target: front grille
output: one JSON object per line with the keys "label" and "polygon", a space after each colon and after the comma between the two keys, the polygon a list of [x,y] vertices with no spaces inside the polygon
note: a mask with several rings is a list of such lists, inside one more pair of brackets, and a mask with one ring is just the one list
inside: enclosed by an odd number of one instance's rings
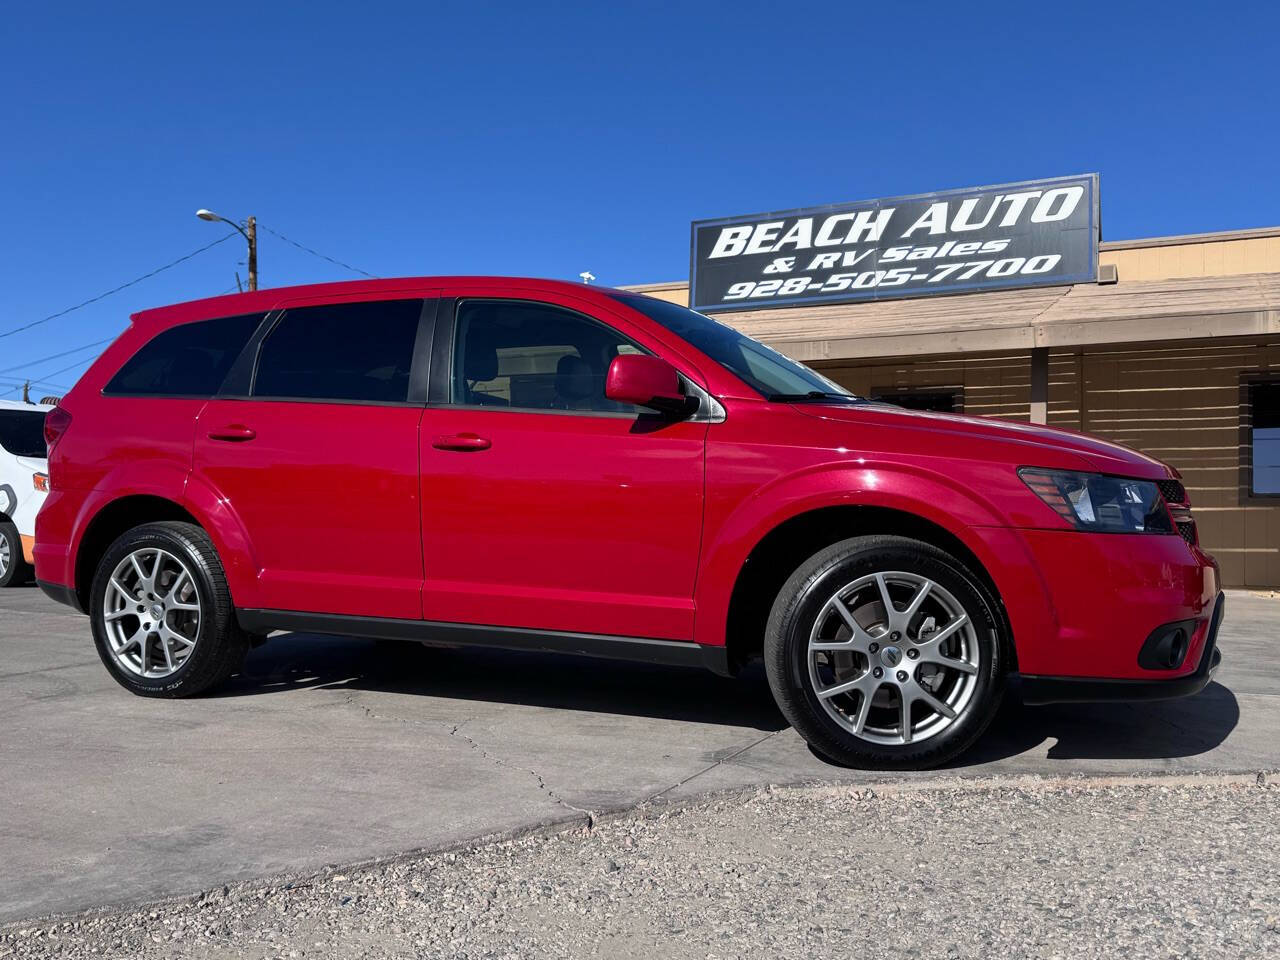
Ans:
{"label": "front grille", "polygon": [[1179,534],[1189,545],[1198,546],[1198,531],[1190,510],[1185,489],[1179,480],[1169,478],[1155,481],[1169,509]]}
{"label": "front grille", "polygon": [[1166,501],[1171,505],[1187,503],[1187,499],[1185,490],[1183,486],[1178,480],[1172,479],[1164,479],[1156,481],[1159,490]]}

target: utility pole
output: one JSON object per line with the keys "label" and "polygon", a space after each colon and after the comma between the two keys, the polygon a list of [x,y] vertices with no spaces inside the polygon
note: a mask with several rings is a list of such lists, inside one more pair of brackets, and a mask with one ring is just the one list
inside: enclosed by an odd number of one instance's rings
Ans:
{"label": "utility pole", "polygon": [[23,390],[23,403],[30,403],[29,388],[30,390],[30,382],[29,380],[24,383]]}
{"label": "utility pole", "polygon": [[246,223],[247,229],[246,237],[248,245],[248,259],[247,263],[248,273],[248,287],[250,291],[256,291],[258,287],[257,254],[256,217],[249,216]]}
{"label": "utility pole", "polygon": [[210,210],[202,208],[196,212],[196,217],[209,222],[223,222],[237,230],[246,240],[248,248],[247,266],[248,270],[248,289],[255,292],[258,288],[256,217],[252,216],[248,217],[243,227],[235,221],[226,218]]}

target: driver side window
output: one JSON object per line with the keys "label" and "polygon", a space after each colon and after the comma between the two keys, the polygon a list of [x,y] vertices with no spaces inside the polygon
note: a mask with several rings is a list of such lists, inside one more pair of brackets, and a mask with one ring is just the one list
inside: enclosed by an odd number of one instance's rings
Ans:
{"label": "driver side window", "polygon": [[524,301],[492,300],[464,300],[458,304],[455,332],[451,400],[453,404],[532,410],[578,411],[592,413],[639,413],[635,406],[613,402],[605,396],[604,384],[610,363],[618,354],[644,352],[612,329],[575,311],[550,305]]}

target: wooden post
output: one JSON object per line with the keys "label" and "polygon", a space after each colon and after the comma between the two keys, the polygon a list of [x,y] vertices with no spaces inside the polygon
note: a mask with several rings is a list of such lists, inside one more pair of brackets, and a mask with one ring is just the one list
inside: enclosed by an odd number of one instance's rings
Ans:
{"label": "wooden post", "polygon": [[253,291],[258,289],[257,252],[256,239],[256,220],[255,216],[248,216],[247,221],[248,259],[247,263],[248,271],[248,290]]}
{"label": "wooden post", "polygon": [[1030,423],[1047,424],[1047,418],[1049,370],[1049,349],[1045,347],[1032,348],[1031,355],[1030,386]]}

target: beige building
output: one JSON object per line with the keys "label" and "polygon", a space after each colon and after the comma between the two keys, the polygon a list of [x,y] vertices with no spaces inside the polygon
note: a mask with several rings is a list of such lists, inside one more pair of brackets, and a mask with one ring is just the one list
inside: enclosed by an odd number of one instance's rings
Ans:
{"label": "beige building", "polygon": [[[1192,498],[1204,546],[1218,558],[1227,586],[1280,587],[1280,228],[1100,243],[1098,283],[884,301],[718,313],[717,318],[816,368],[857,393],[914,406],[1049,424],[1082,430],[1141,450],[1178,466]],[[680,304],[688,303],[687,282],[631,287]]]}

